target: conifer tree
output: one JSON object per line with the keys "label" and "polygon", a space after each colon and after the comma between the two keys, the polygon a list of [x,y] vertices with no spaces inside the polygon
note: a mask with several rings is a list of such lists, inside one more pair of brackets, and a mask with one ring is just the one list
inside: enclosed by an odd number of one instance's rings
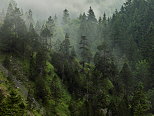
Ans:
{"label": "conifer tree", "polygon": [[114,63],[113,59],[107,44],[108,43],[104,42],[96,48],[98,49],[98,50],[95,55],[94,60],[95,65],[96,69],[102,73],[103,78],[109,78],[113,80],[114,80],[116,73],[116,67]]}
{"label": "conifer tree", "polygon": [[120,79],[123,85],[124,89],[124,93],[126,96],[130,95],[131,91],[133,87],[133,80],[131,71],[127,63],[126,62],[123,66],[123,67],[120,73]]}
{"label": "conifer tree", "polygon": [[73,45],[71,52],[71,55],[74,59],[77,55],[74,47]]}
{"label": "conifer tree", "polygon": [[91,6],[88,12],[88,21],[97,22],[97,20],[94,13],[93,8],[92,10]]}
{"label": "conifer tree", "polygon": [[70,19],[69,12],[66,8],[63,12],[63,23],[64,25],[69,23]]}
{"label": "conifer tree", "polygon": [[51,37],[52,35],[50,31],[47,27],[47,25],[41,32],[41,34],[40,34],[42,38],[42,43],[44,46],[45,47],[48,49],[51,49],[51,45],[49,44],[49,40],[51,40]]}
{"label": "conifer tree", "polygon": [[51,15],[48,19],[48,21],[46,23],[47,28],[49,29],[51,34],[53,35],[55,30],[55,23],[54,19],[52,19]]}
{"label": "conifer tree", "polygon": [[61,46],[60,51],[67,57],[69,57],[70,53],[70,47],[71,49],[69,37],[68,33],[66,33],[65,38],[65,39],[61,44]]}
{"label": "conifer tree", "polygon": [[34,23],[33,14],[31,9],[30,8],[28,12],[26,12],[25,16],[25,20],[27,28],[28,30],[30,26],[32,23],[34,26]]}
{"label": "conifer tree", "polygon": [[41,26],[39,21],[37,21],[35,27],[35,29],[38,35],[40,34],[41,30]]}
{"label": "conifer tree", "polygon": [[87,40],[86,36],[81,36],[81,39],[79,45],[80,43],[80,55],[82,59],[83,68],[85,65],[85,63],[90,63],[91,59],[92,59],[92,55],[89,48],[88,40]]}
{"label": "conifer tree", "polygon": [[10,94],[10,96],[7,96],[6,100],[1,103],[0,106],[1,106],[0,109],[0,115],[3,116],[10,116],[8,115],[20,116],[25,114],[25,109],[26,107],[24,103],[23,102],[22,98],[18,95],[17,94],[15,91],[11,91]]}
{"label": "conifer tree", "polygon": [[150,103],[145,92],[144,93],[144,88],[142,83],[139,83],[136,88],[134,94],[132,101],[132,107],[133,115],[136,116],[144,116],[147,110],[149,110],[150,107]]}
{"label": "conifer tree", "polygon": [[88,30],[87,23],[87,17],[85,13],[83,13],[83,15],[81,17],[80,21],[81,21],[80,25],[79,34],[82,35],[87,35],[87,28]]}

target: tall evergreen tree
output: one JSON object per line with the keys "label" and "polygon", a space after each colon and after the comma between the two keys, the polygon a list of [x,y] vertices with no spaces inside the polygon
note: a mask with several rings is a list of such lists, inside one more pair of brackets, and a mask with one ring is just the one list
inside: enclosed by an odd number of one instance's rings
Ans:
{"label": "tall evergreen tree", "polygon": [[32,23],[34,26],[34,23],[33,14],[31,9],[29,9],[29,11],[25,13],[25,20],[27,28],[28,30],[30,26]]}
{"label": "tall evergreen tree", "polygon": [[68,24],[70,20],[69,12],[66,8],[63,12],[63,24]]}
{"label": "tall evergreen tree", "polygon": [[67,57],[69,57],[70,53],[70,47],[71,49],[69,37],[68,33],[66,33],[65,38],[65,39],[61,44],[61,46],[60,51]]}
{"label": "tall evergreen tree", "polygon": [[41,32],[41,34],[40,34],[42,38],[41,42],[47,49],[51,49],[51,44],[49,42],[51,39],[52,34],[51,33],[49,29],[48,30],[47,25]]}
{"label": "tall evergreen tree", "polygon": [[97,20],[94,13],[93,8],[92,10],[91,6],[88,12],[88,21],[97,22]]}
{"label": "tall evergreen tree", "polygon": [[85,66],[85,63],[90,63],[91,59],[92,59],[92,55],[90,51],[88,41],[86,37],[87,36],[81,36],[81,40],[79,44],[80,44],[80,55],[82,59],[83,67]]}

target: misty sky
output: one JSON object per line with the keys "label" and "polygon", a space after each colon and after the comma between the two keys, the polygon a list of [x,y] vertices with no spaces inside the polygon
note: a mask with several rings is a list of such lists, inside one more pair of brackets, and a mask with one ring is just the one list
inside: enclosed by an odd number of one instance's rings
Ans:
{"label": "misty sky", "polygon": [[[25,10],[32,9],[33,13],[34,13],[35,17],[41,18],[45,18],[51,15],[52,16],[56,15],[54,14],[61,15],[63,10],[66,8],[70,11],[71,16],[77,16],[81,13],[83,12],[87,12],[90,6],[92,6],[97,17],[100,16],[102,16],[105,11],[109,16],[116,10],[114,9],[119,9],[121,6],[125,1],[126,0],[14,0],[18,3],[18,7],[23,8],[25,12]],[[6,3],[10,0],[0,0],[0,7],[2,8],[8,4]]]}

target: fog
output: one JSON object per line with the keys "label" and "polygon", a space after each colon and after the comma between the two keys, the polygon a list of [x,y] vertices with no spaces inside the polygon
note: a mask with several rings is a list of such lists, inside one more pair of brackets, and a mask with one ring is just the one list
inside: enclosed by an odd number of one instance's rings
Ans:
{"label": "fog", "polygon": [[[24,11],[27,11],[28,9],[32,9],[33,12],[35,17],[40,18],[45,18],[49,16],[50,15],[52,16],[56,14],[59,16],[61,16],[63,10],[66,8],[69,10],[70,14],[72,17],[77,16],[81,13],[83,12],[87,12],[90,6],[93,8],[95,13],[97,17],[102,16],[105,11],[108,16],[110,16],[116,10],[114,9],[119,9],[121,6],[126,0],[14,0],[17,2],[18,6],[19,7],[24,9]],[[6,8],[7,4],[9,0],[0,0],[0,8]]]}

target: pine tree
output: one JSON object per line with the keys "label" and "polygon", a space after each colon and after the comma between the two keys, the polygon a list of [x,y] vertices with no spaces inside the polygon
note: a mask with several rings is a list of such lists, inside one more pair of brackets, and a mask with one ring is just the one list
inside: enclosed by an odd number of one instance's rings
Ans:
{"label": "pine tree", "polygon": [[93,10],[90,6],[90,8],[88,12],[88,21],[97,22],[97,18],[96,20],[95,15]]}

